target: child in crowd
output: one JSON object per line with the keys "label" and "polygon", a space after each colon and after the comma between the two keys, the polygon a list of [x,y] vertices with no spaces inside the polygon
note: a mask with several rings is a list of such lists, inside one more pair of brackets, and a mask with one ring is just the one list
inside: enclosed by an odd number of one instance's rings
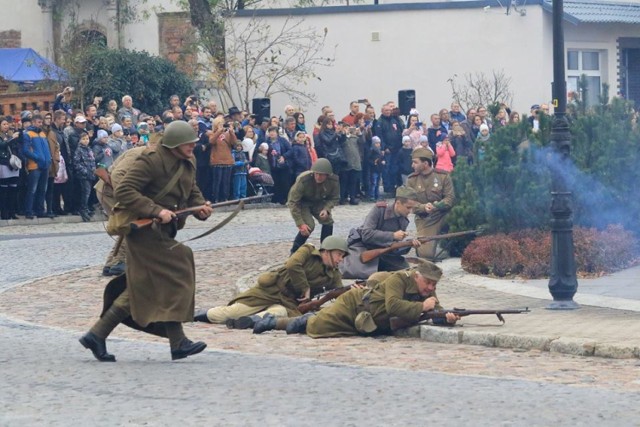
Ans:
{"label": "child in crowd", "polygon": [[383,170],[385,165],[384,154],[381,148],[381,139],[373,135],[369,158],[370,166],[370,196],[371,201],[376,201],[379,197],[379,188]]}
{"label": "child in crowd", "polygon": [[262,143],[258,148],[258,154],[255,160],[255,167],[258,167],[261,171],[266,173],[271,174],[271,169],[268,157],[268,153],[269,147],[267,143]]}
{"label": "child in crowd", "polygon": [[108,144],[111,149],[112,153],[113,160],[115,161],[120,154],[127,150],[127,142],[124,137],[124,134],[122,126],[116,123],[111,126],[111,134],[108,140]]}
{"label": "child in crowd", "polygon": [[406,185],[408,177],[413,172],[412,163],[412,158],[411,156],[413,151],[412,146],[412,140],[410,136],[406,135],[402,139],[402,147],[398,155],[398,163],[403,185]]}
{"label": "child in crowd", "polygon": [[113,163],[113,151],[108,143],[109,139],[107,132],[103,129],[98,130],[96,139],[93,148],[94,155],[95,159],[96,167],[104,169],[105,171],[109,169]]}
{"label": "child in crowd", "polygon": [[251,125],[247,125],[243,128],[245,132],[244,138],[242,141],[243,151],[245,152],[247,159],[253,159],[254,155],[254,151],[256,146],[255,140],[256,141],[255,129]]}
{"label": "child in crowd", "polygon": [[76,150],[74,160],[75,177],[79,186],[80,200],[80,214],[84,222],[90,221],[90,217],[88,205],[90,195],[95,176],[95,172],[96,166],[94,153],[89,146],[90,139],[89,134],[85,132],[81,135],[78,148]]}
{"label": "child in crowd", "polygon": [[286,153],[287,160],[292,172],[292,182],[297,178],[297,176],[311,168],[311,157],[306,145],[306,133],[301,131],[297,131],[291,149]]}
{"label": "child in crowd", "polygon": [[241,142],[237,142],[233,151],[234,165],[232,169],[233,185],[233,195],[234,199],[245,198],[247,189],[247,168],[248,160],[244,151],[243,150],[243,145]]}
{"label": "child in crowd", "polygon": [[475,148],[477,153],[476,157],[479,162],[483,160],[486,148],[490,142],[490,132],[487,124],[480,125],[475,145]]}
{"label": "child in crowd", "polygon": [[443,171],[447,173],[451,173],[454,168],[453,158],[454,160],[456,153],[450,141],[448,134],[443,134],[441,140],[436,145],[437,163],[437,167],[439,171]]}
{"label": "child in crowd", "polygon": [[139,135],[139,139],[141,143],[141,145],[147,145],[149,141],[149,136],[150,132],[148,123],[146,122],[140,122],[142,123],[138,123],[137,128]]}

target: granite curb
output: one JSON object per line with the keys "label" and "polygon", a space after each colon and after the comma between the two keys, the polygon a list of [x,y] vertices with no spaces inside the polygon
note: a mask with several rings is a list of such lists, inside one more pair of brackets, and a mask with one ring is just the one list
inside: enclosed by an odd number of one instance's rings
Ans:
{"label": "granite curb", "polygon": [[[619,359],[640,358],[640,347],[622,345],[614,343],[598,342],[597,339],[587,338],[564,337],[560,334],[548,335],[489,332],[470,330],[465,330],[463,326],[444,327],[440,326],[420,325],[397,331],[395,335],[399,337],[415,338],[430,342],[445,344],[458,344],[511,349],[515,351],[523,351],[534,350],[578,356],[590,356]],[[247,274],[236,281],[236,288],[238,292],[242,292],[255,285],[257,277],[263,272],[282,265],[282,262],[264,266],[258,270]]]}

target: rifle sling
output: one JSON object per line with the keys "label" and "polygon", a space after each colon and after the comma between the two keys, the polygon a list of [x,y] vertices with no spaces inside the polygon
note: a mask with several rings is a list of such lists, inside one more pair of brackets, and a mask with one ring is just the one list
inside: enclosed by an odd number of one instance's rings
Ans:
{"label": "rifle sling", "polygon": [[235,210],[223,220],[210,229],[205,232],[201,234],[183,241],[177,243],[173,245],[169,248],[170,250],[174,248],[179,245],[183,244],[187,242],[199,239],[215,232],[223,227],[228,223],[242,210],[244,206],[244,202],[240,202]]}

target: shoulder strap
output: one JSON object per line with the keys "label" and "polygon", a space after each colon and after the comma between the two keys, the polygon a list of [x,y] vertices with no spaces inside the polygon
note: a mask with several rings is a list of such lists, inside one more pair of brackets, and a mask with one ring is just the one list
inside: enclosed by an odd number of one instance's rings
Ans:
{"label": "shoulder strap", "polygon": [[174,186],[175,186],[182,175],[184,170],[184,164],[181,160],[178,170],[164,188],[152,199],[156,202],[169,193]]}

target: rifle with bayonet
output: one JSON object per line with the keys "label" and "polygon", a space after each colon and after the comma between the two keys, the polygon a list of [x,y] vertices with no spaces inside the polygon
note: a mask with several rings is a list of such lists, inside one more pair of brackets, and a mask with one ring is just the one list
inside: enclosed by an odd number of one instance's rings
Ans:
{"label": "rifle with bayonet", "polygon": [[363,263],[367,263],[380,256],[398,249],[413,245],[413,241],[417,240],[424,243],[431,241],[465,236],[470,235],[477,235],[483,232],[479,229],[478,229],[476,230],[457,232],[417,238],[393,243],[388,247],[372,249],[364,251],[360,256],[360,261]]}
{"label": "rifle with bayonet", "polygon": [[[299,304],[297,308],[300,313],[304,314],[311,311],[316,311],[325,303],[329,301],[337,298],[351,289],[353,289],[353,285],[349,285],[330,290],[316,295],[313,299]],[[357,280],[353,283],[357,285],[362,285],[366,283],[366,281],[361,280]]]}
{"label": "rifle with bayonet", "polygon": [[[261,195],[226,201],[208,205],[212,208],[216,208],[235,205],[236,204],[240,204],[244,205],[244,202],[248,202],[268,198],[272,196],[270,193],[265,195]],[[159,222],[159,218],[144,218],[130,222],[131,231],[150,226],[155,222]],[[174,212],[176,221],[181,218],[185,218],[203,209],[206,205],[201,205],[179,210]]]}
{"label": "rifle with bayonet", "polygon": [[527,306],[526,308],[514,309],[486,310],[471,310],[456,308],[451,309],[433,310],[427,312],[423,312],[417,321],[408,321],[399,317],[390,317],[390,327],[392,331],[426,323],[430,319],[440,321],[436,323],[441,323],[443,319],[446,323],[446,317],[447,313],[453,313],[460,317],[463,317],[471,315],[496,315],[503,325],[505,321],[503,314],[516,314],[529,313],[530,311]]}

